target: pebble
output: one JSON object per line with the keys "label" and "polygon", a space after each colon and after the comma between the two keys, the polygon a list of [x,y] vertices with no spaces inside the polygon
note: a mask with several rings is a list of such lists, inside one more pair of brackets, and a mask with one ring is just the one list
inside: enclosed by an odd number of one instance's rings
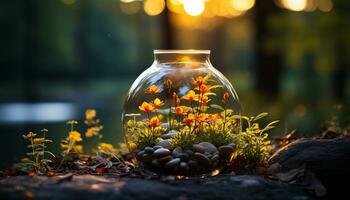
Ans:
{"label": "pebble", "polygon": [[178,166],[179,165],[181,160],[179,159],[181,158],[175,158],[171,160],[166,163],[165,166],[166,169],[172,169]]}
{"label": "pebble", "polygon": [[194,155],[194,152],[191,150],[186,150],[185,153],[190,156]]}
{"label": "pebble", "polygon": [[147,153],[152,154],[154,153],[154,149],[151,147],[145,147],[144,151]]}
{"label": "pebble", "polygon": [[188,172],[189,168],[188,164],[185,162],[180,162],[180,165],[178,167],[179,172],[182,173],[186,174]]}
{"label": "pebble", "polygon": [[212,143],[206,142],[202,142],[197,145],[199,145],[203,147],[204,147],[206,153],[207,152],[211,154],[213,154],[218,151],[216,147]]}
{"label": "pebble", "polygon": [[210,163],[210,161],[208,157],[201,153],[196,152],[194,155],[194,159],[199,163],[202,165],[205,165],[202,167],[205,167],[209,165]]}
{"label": "pebble", "polygon": [[164,148],[161,146],[157,145],[152,148],[155,150],[156,150],[160,148]]}
{"label": "pebble", "polygon": [[153,159],[152,162],[152,166],[156,167],[160,167],[161,165],[160,163],[157,159]]}
{"label": "pebble", "polygon": [[234,148],[231,146],[226,145],[224,146],[220,146],[218,149],[220,153],[220,157],[222,157],[224,159],[228,159],[234,151]]}
{"label": "pebble", "polygon": [[170,150],[169,150],[165,148],[160,148],[154,151],[154,156],[157,158],[159,158],[167,156],[171,154]]}
{"label": "pebble", "polygon": [[170,130],[170,131],[162,136],[163,139],[169,139],[176,135],[178,132],[179,131],[174,130]]}
{"label": "pebble", "polygon": [[192,147],[192,148],[195,152],[204,153],[205,153],[205,148],[202,146],[198,144],[194,144]]}
{"label": "pebble", "polygon": [[137,153],[137,157],[141,158],[145,152],[146,151],[141,151]]}
{"label": "pebble", "polygon": [[169,150],[172,150],[173,148],[173,147],[170,143],[168,139],[164,139],[166,140],[163,140],[157,143],[157,144],[155,145],[160,146]]}
{"label": "pebble", "polygon": [[220,160],[220,156],[218,154],[214,154],[211,159],[211,161],[215,167],[219,162]]}
{"label": "pebble", "polygon": [[208,152],[205,152],[204,155],[208,157],[209,159],[213,156]]}
{"label": "pebble", "polygon": [[169,155],[164,157],[158,158],[158,160],[160,163],[164,163],[170,161],[172,158],[173,157]]}
{"label": "pebble", "polygon": [[142,160],[145,162],[150,162],[151,161],[153,156],[151,155],[153,154],[150,154],[144,153],[142,157]]}
{"label": "pebble", "polygon": [[189,159],[189,155],[185,153],[181,153],[176,156],[181,159],[183,161],[188,161]]}
{"label": "pebble", "polygon": [[191,169],[196,169],[198,165],[198,162],[193,160],[190,160],[188,163],[188,167]]}
{"label": "pebble", "polygon": [[182,153],[182,148],[181,147],[177,147],[173,150],[172,154],[174,157],[178,157],[178,155]]}

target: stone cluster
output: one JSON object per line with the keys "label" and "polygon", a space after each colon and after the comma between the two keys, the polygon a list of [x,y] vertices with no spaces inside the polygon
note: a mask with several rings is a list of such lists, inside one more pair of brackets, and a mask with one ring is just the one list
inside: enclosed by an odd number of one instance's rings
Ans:
{"label": "stone cluster", "polygon": [[170,144],[169,139],[164,139],[152,147],[146,147],[142,149],[135,150],[136,157],[141,164],[147,169],[154,172],[178,175],[184,175],[188,176],[202,174],[210,173],[215,169],[224,167],[230,160],[232,154],[235,150],[235,144],[229,144],[217,147],[211,143],[207,142],[201,142],[192,146],[192,148],[186,150],[179,147],[174,147]]}

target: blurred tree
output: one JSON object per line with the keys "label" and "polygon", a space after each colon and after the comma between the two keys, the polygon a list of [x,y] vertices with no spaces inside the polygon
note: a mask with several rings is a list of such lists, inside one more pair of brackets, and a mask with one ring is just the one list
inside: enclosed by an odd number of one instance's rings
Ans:
{"label": "blurred tree", "polygon": [[271,17],[275,17],[279,9],[276,6],[274,0],[257,0],[255,7],[255,25],[256,29],[255,36],[256,44],[255,48],[256,84],[256,89],[258,93],[273,97],[278,95],[280,83],[279,82],[282,64],[281,61],[281,54],[277,51],[270,51],[267,47],[267,40],[268,40],[278,34],[278,33],[271,31],[271,29],[268,22]]}

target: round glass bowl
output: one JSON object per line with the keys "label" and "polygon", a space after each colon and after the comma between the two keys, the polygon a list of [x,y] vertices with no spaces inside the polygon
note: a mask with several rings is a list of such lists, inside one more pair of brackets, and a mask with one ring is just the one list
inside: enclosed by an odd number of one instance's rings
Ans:
{"label": "round glass bowl", "polygon": [[231,164],[235,149],[234,141],[241,129],[241,114],[238,96],[230,82],[216,69],[212,66],[209,59],[210,50],[154,50],[155,59],[152,65],[139,76],[132,85],[126,98],[122,117],[125,139],[130,151],[137,159],[138,164],[145,169],[158,173],[191,176],[210,173]]}

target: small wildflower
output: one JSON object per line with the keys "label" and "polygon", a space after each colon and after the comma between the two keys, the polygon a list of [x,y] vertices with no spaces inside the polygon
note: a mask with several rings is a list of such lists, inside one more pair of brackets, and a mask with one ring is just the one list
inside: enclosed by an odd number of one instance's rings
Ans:
{"label": "small wildflower", "polygon": [[69,134],[68,138],[69,140],[77,142],[82,141],[81,134],[79,132],[75,131],[70,131]]}
{"label": "small wildflower", "polygon": [[202,123],[206,121],[207,117],[207,115],[203,113],[201,114],[200,114],[197,116],[196,116],[195,120],[200,123]]}
{"label": "small wildflower", "polygon": [[117,151],[112,144],[106,143],[99,143],[98,145],[98,149],[102,151],[107,152],[113,153]]}
{"label": "small wildflower", "polygon": [[217,114],[211,114],[210,116],[209,114],[208,120],[212,122],[216,123],[222,118]]}
{"label": "small wildflower", "polygon": [[210,89],[211,88],[207,85],[206,85],[203,84],[199,86],[199,91],[202,95],[203,94],[207,93]]}
{"label": "small wildflower", "polygon": [[201,100],[201,102],[202,106],[208,105],[206,104],[210,101],[209,100],[208,96],[203,96]]}
{"label": "small wildflower", "polygon": [[158,109],[160,107],[164,105],[163,101],[162,101],[158,98],[156,98],[153,102],[154,109]]}
{"label": "small wildflower", "polygon": [[180,99],[176,93],[174,91],[172,96],[174,103],[175,101],[175,106],[178,106],[180,103]]}
{"label": "small wildflower", "polygon": [[194,114],[190,113],[183,121],[185,125],[186,124],[188,126],[192,125],[191,124],[196,118]]}
{"label": "small wildflower", "polygon": [[30,132],[26,135],[23,135],[23,138],[26,139],[34,138],[37,134],[33,133],[34,132]]}
{"label": "small wildflower", "polygon": [[33,142],[36,144],[42,143],[45,142],[45,138],[34,138]]}
{"label": "small wildflower", "polygon": [[95,135],[99,135],[100,132],[102,128],[102,126],[98,126],[100,127],[92,127],[88,128],[85,134],[86,137],[91,137]]}
{"label": "small wildflower", "polygon": [[225,103],[228,101],[229,97],[230,96],[228,92],[225,92],[223,96],[223,99]]}
{"label": "small wildflower", "polygon": [[149,123],[151,127],[156,127],[160,126],[160,123],[158,118],[156,117],[154,117],[150,119],[150,123]]}
{"label": "small wildflower", "polygon": [[86,109],[85,116],[86,121],[87,120],[91,120],[96,117],[96,110],[94,109],[88,109],[87,111]]}
{"label": "small wildflower", "polygon": [[182,106],[179,106],[175,107],[175,114],[179,116],[183,116],[189,109],[188,107]]}
{"label": "small wildflower", "polygon": [[132,142],[130,142],[129,145],[130,150],[132,151],[137,149],[137,144],[136,144]]}
{"label": "small wildflower", "polygon": [[193,84],[200,86],[201,85],[205,83],[205,81],[203,77],[202,76],[198,76],[198,78],[197,76],[193,82]]}
{"label": "small wildflower", "polygon": [[182,99],[187,100],[191,102],[194,100],[195,100],[196,96],[196,95],[195,91],[191,90],[186,94],[186,95],[182,97]]}
{"label": "small wildflower", "polygon": [[159,93],[160,93],[160,89],[155,85],[151,85],[150,87],[146,89],[146,93],[152,94],[153,95]]}
{"label": "small wildflower", "polygon": [[139,109],[142,111],[146,112],[147,113],[152,113],[150,112],[154,111],[155,108],[154,107],[152,104],[145,102],[144,101],[140,107],[139,105]]}

